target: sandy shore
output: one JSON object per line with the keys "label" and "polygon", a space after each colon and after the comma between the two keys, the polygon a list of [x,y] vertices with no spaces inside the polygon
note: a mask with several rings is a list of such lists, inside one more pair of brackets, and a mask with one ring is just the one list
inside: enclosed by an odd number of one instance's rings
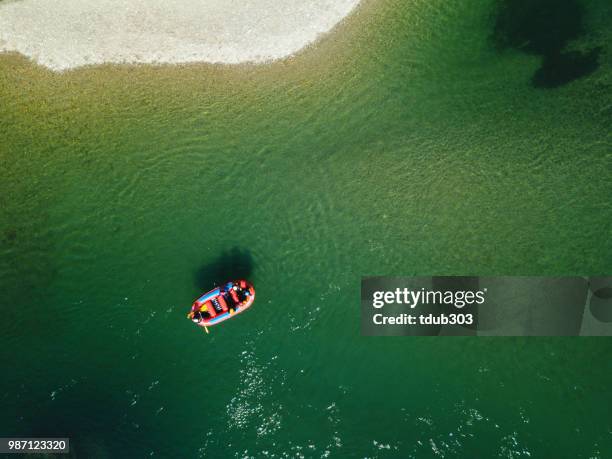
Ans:
{"label": "sandy shore", "polygon": [[21,0],[0,3],[0,51],[17,51],[54,70],[61,71],[86,65],[108,63],[180,63],[203,62],[233,64],[249,62],[260,63],[283,58],[295,53],[331,29],[354,9],[360,0],[176,0],[169,2],[162,0],[133,0],[129,2],[118,0]]}

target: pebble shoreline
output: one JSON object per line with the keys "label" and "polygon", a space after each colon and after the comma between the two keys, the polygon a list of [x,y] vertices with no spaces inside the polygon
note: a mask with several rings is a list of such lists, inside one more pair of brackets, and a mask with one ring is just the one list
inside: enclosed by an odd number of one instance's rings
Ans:
{"label": "pebble shoreline", "polygon": [[81,1],[63,0],[22,0],[13,2],[0,2],[0,51],[9,52],[16,51],[55,71],[63,71],[87,65],[110,63],[176,64],[200,62],[224,64],[262,63],[284,58],[297,52],[328,32],[357,6],[360,0],[252,0],[248,1],[214,0],[199,2],[192,0],[177,0],[173,2],[158,0],[134,0],[126,3],[119,0]]}

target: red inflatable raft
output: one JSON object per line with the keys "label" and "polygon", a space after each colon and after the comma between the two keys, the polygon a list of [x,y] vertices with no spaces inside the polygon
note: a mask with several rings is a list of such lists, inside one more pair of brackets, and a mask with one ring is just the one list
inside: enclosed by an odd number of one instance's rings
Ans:
{"label": "red inflatable raft", "polygon": [[243,280],[229,282],[206,293],[194,301],[190,312],[187,317],[199,326],[206,327],[218,324],[242,312],[250,307],[254,301],[255,297],[255,291],[251,283]]}

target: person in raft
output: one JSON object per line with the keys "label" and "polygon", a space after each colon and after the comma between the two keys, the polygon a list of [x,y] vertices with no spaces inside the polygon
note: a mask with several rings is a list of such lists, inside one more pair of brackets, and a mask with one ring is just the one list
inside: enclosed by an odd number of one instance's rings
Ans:
{"label": "person in raft", "polygon": [[201,309],[199,310],[193,310],[188,314],[188,318],[192,320],[194,323],[198,323],[203,320]]}
{"label": "person in raft", "polygon": [[248,301],[250,294],[245,282],[241,280],[241,284],[240,287],[239,287],[235,285],[234,284],[233,289],[236,293],[238,298],[238,302],[241,303]]}
{"label": "person in raft", "polygon": [[229,284],[225,287],[228,289],[224,292],[224,298],[230,309],[230,312],[233,313],[236,307],[242,303],[242,299],[240,297],[240,290],[238,286],[233,284]]}

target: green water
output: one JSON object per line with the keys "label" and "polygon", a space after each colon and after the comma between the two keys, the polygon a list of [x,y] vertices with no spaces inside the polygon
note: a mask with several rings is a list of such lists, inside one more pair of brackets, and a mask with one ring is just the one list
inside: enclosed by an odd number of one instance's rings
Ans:
{"label": "green water", "polygon": [[[499,6],[495,1],[370,1],[321,43],[291,60],[261,67],[99,67],[55,75],[15,55],[0,56],[0,359],[0,436],[70,436],[75,457],[169,457],[604,458],[612,456],[610,339],[366,338],[359,333],[359,284],[362,275],[497,274],[513,275],[602,274],[612,272],[612,205],[610,7],[606,2],[584,2],[581,33],[564,45],[585,52],[600,46],[597,67],[567,82],[545,85],[536,76],[546,51],[496,46],[492,37]],[[254,281],[258,299],[248,312],[205,335],[184,317],[193,299],[216,281],[239,274]]]}

